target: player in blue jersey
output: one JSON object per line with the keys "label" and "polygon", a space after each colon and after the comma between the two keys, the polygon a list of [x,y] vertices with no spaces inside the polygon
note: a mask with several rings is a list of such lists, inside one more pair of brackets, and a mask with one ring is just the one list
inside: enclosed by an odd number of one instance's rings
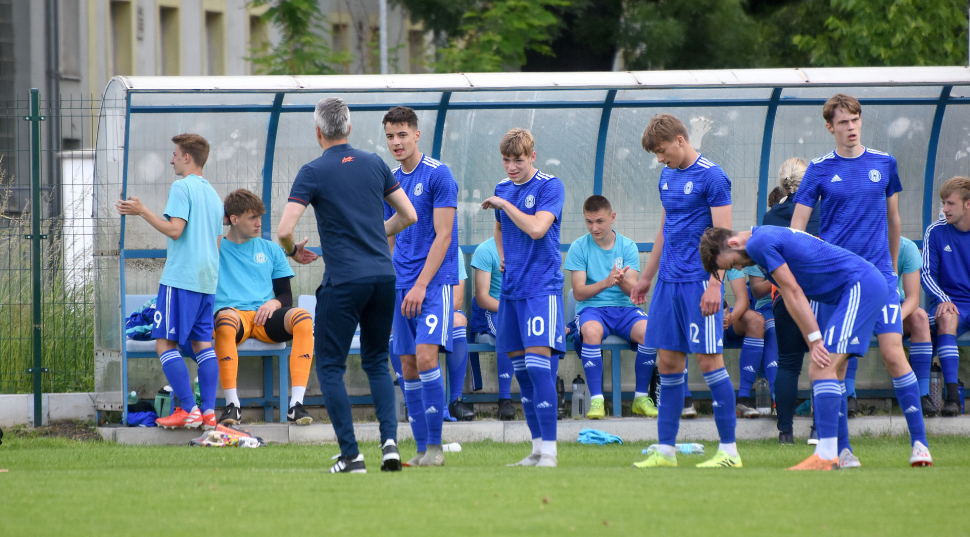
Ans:
{"label": "player in blue jersey", "polygon": [[665,165],[657,186],[662,204],[661,226],[645,269],[629,295],[634,304],[644,303],[653,278],[657,275],[657,285],[650,303],[649,315],[652,320],[646,329],[645,346],[658,349],[658,367],[663,394],[658,417],[658,432],[660,448],[643,461],[634,464],[638,467],[677,466],[675,443],[682,409],[686,354],[695,352],[701,370],[712,394],[714,413],[721,443],[714,457],[698,467],[740,467],[742,463],[735,442],[735,394],[723,361],[723,322],[721,285],[719,279],[705,272],[698,255],[698,244],[705,229],[712,226],[731,228],[731,182],[721,168],[698,153],[690,144],[686,127],[682,121],[668,113],[653,117],[643,134],[642,147],[656,155],[657,161]]}
{"label": "player in blue jersey", "polygon": [[946,399],[941,411],[944,416],[957,416],[960,412],[960,405],[957,376],[959,364],[959,355],[955,339],[970,328],[970,232],[970,178],[958,176],[946,180],[940,189],[944,218],[933,223],[926,229],[923,245],[923,260],[921,274],[922,285],[929,299],[930,312],[934,313],[937,330],[938,355],[946,389]]}
{"label": "player in blue jersey", "polygon": [[745,267],[744,271],[730,270],[725,273],[725,279],[732,289],[735,299],[733,307],[728,308],[725,300],[724,322],[724,339],[735,341],[741,340],[742,344],[739,356],[739,367],[740,379],[735,410],[737,417],[746,418],[759,418],[760,414],[756,407],[752,389],[765,354],[765,318],[752,307],[752,301],[745,280],[745,274],[763,275],[757,268]]}
{"label": "player in blue jersey", "polygon": [[[824,206],[820,219],[820,238],[856,254],[873,264],[885,276],[889,297],[875,326],[881,356],[892,378],[897,398],[906,418],[913,445],[914,457],[926,450],[926,439],[917,380],[906,358],[902,345],[902,322],[896,272],[894,266],[898,253],[901,226],[898,209],[898,193],[902,190],[895,159],[889,154],[867,148],[861,144],[861,106],[856,98],[840,93],[829,99],[822,108],[827,130],[834,135],[836,148],[833,152],[813,160],[806,171],[795,197],[796,206],[791,225],[793,229],[805,230],[813,208],[822,198]],[[818,314],[823,325],[831,313],[831,306],[820,305]],[[846,420],[848,415],[847,401],[844,396],[840,420]],[[840,446],[840,455],[851,456],[851,447],[847,443]],[[845,378],[844,369],[839,374],[840,380]]]}
{"label": "player in blue jersey", "polygon": [[[413,408],[424,408],[424,421],[419,418],[411,424],[414,436],[419,445],[426,443],[426,451],[419,453],[407,463],[412,466],[442,466],[445,461],[441,444],[441,435],[445,400],[438,359],[439,350],[452,350],[453,316],[452,286],[458,285],[457,183],[448,166],[425,155],[418,150],[419,133],[417,116],[411,108],[395,106],[383,117],[387,146],[400,166],[392,171],[417,212],[418,222],[394,237],[389,238],[396,275],[397,300],[393,326],[393,351],[401,357],[407,405]],[[385,203],[385,219],[391,218],[395,211]]]}
{"label": "player in blue jersey", "polygon": [[287,413],[288,422],[308,426],[313,420],[302,404],[310,372],[313,353],[312,316],[305,310],[294,307],[290,283],[294,274],[281,247],[260,237],[262,216],[265,212],[264,204],[256,195],[245,189],[237,189],[224,199],[225,212],[230,228],[220,243],[220,272],[215,301],[216,316],[215,347],[219,363],[219,375],[227,405],[219,419],[219,423],[238,424],[241,419],[241,407],[237,392],[238,354],[237,346],[251,337],[266,343],[293,342],[289,362],[291,385],[291,395]]}
{"label": "player in blue jersey", "polygon": [[482,208],[496,210],[495,243],[505,268],[499,305],[496,350],[509,354],[520,388],[521,400],[533,443],[532,454],[515,464],[526,466],[557,467],[557,417],[558,397],[555,385],[558,358],[552,355],[565,353],[565,325],[563,317],[563,275],[561,271],[560,228],[565,195],[564,186],[560,179],[535,169],[534,138],[527,129],[515,128],[504,135],[500,143],[503,165],[508,177],[496,186],[495,195],[482,202]]}
{"label": "player in blue jersey", "polygon": [[639,253],[635,242],[613,231],[612,226],[616,217],[608,198],[594,194],[583,203],[583,215],[589,233],[573,242],[568,252],[564,268],[572,272],[571,281],[574,296],[577,301],[576,321],[581,341],[581,358],[591,396],[587,419],[601,419],[605,417],[604,398],[602,392],[603,363],[601,349],[602,338],[615,334],[638,346],[635,367],[636,386],[632,412],[650,417],[656,417],[658,412],[648,394],[650,381],[655,364],[657,351],[644,345],[644,336],[647,325],[647,315],[631,302],[628,295],[637,281],[639,269]]}
{"label": "player in blue jersey", "polygon": [[[481,334],[488,334],[495,338],[497,333],[496,328],[499,324],[497,320],[502,284],[502,266],[493,236],[480,244],[476,249],[470,265],[475,269],[475,299],[472,304],[471,318],[469,328],[476,338]],[[512,363],[506,352],[496,352],[498,389],[499,387],[498,416],[501,421],[514,420],[515,410],[511,400],[511,385],[514,372]]]}
{"label": "player in blue jersey", "polygon": [[[167,255],[160,282],[152,333],[165,376],[183,406],[175,410],[171,416],[158,419],[156,423],[162,428],[200,427],[216,427],[215,401],[218,379],[218,366],[215,352],[212,347],[213,311],[219,268],[217,237],[222,233],[223,204],[215,190],[201,175],[209,154],[209,143],[197,134],[180,134],[171,139],[176,145],[171,161],[175,174],[183,178],[172,183],[162,219],[153,213],[134,196],[117,202],[116,207],[121,215],[141,216],[147,223],[167,237]],[[180,347],[197,362],[202,409],[196,406],[188,370],[179,351]]]}
{"label": "player in blue jersey", "polygon": [[[875,324],[882,318],[882,309],[889,293],[884,277],[876,267],[855,254],[796,229],[762,225],[744,233],[721,228],[714,228],[705,232],[700,245],[700,253],[705,269],[713,273],[731,267],[738,269],[755,264],[761,267],[785,299],[787,307],[808,344],[810,357],[809,372],[812,379],[816,422],[819,438],[814,454],[790,469],[795,470],[832,470],[841,468],[838,438],[848,431],[840,431],[839,415],[844,395],[837,376],[848,356],[866,354]],[[808,300],[829,306],[831,313],[823,324],[818,323]],[[910,463],[915,466],[931,466],[932,460],[924,446],[922,455],[917,458],[915,451]]]}

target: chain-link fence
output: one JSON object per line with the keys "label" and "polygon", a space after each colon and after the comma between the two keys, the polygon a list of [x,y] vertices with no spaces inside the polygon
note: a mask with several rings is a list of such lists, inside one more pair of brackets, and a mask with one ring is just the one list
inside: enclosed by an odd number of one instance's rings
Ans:
{"label": "chain-link fence", "polygon": [[[58,99],[40,100],[39,159],[33,159],[30,98],[0,101],[0,263],[0,393],[27,393],[33,391],[33,375],[28,371],[35,363],[34,307],[40,308],[40,362],[43,368],[41,388],[44,392],[94,391],[94,291],[92,198],[94,170],[94,149],[100,100],[94,97],[62,96]],[[36,207],[32,200],[33,165],[39,161],[37,173],[40,203]],[[34,271],[32,248],[35,233],[40,247],[40,271]],[[33,230],[34,212],[40,210],[39,233]],[[35,294],[35,279],[39,284],[39,295]]]}

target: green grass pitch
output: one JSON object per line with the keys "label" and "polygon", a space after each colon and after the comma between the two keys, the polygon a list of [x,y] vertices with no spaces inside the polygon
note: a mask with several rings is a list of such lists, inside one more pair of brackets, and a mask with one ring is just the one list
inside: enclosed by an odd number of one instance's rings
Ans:
{"label": "green grass pitch", "polygon": [[[684,535],[962,535],[970,531],[970,438],[936,437],[929,439],[936,466],[918,469],[908,467],[909,442],[907,437],[856,438],[853,444],[864,468],[833,472],[792,472],[783,470],[813,453],[808,445],[780,446],[774,441],[739,442],[744,469],[702,470],[692,467],[716,450],[716,442],[706,442],[707,456],[679,456],[679,468],[640,470],[633,467],[647,443],[601,446],[560,443],[559,469],[511,468],[504,466],[528,454],[527,444],[466,443],[461,453],[449,453],[445,468],[406,468],[400,473],[380,473],[378,445],[362,444],[369,471],[367,475],[332,475],[325,473],[338,449],[333,445],[273,445],[260,449],[121,446],[102,442],[77,442],[60,438],[17,438],[8,434],[0,452],[0,494],[0,531],[4,535],[232,535],[342,535],[462,536],[467,535],[648,535],[677,532]],[[414,454],[413,441],[401,445],[405,460]]]}

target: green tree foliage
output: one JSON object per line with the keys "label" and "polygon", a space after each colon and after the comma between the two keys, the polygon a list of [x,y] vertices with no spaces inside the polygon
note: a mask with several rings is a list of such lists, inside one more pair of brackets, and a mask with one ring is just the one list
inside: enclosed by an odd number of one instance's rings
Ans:
{"label": "green tree foliage", "polygon": [[793,38],[793,43],[801,50],[809,53],[811,64],[819,66],[893,66],[916,65],[967,65],[968,29],[967,2],[963,0],[830,0],[824,26],[808,27]]}
{"label": "green tree foliage", "polygon": [[270,23],[278,30],[282,38],[277,45],[265,42],[253,48],[251,61],[255,64],[257,73],[267,75],[312,75],[336,73],[335,66],[348,65],[353,59],[349,52],[334,53],[327,42],[328,31],[325,24],[326,18],[320,10],[317,0],[253,0],[251,7],[270,5],[269,9],[261,16],[263,21]]}
{"label": "green tree foliage", "polygon": [[627,0],[616,42],[621,50],[626,68],[631,70],[650,69],[694,69],[754,67],[764,63],[766,54],[759,46],[760,26],[744,10],[745,0]]}

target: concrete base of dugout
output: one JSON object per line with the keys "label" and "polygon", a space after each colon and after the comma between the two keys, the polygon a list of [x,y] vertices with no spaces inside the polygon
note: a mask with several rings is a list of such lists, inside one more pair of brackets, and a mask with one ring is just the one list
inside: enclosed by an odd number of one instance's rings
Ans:
{"label": "concrete base of dugout", "polygon": [[[637,441],[657,441],[657,420],[642,418],[615,418],[603,420],[564,420],[559,422],[558,437],[561,442],[576,442],[581,429],[593,428],[618,436],[626,442]],[[531,436],[524,420],[508,422],[484,420],[464,423],[444,423],[443,441],[462,443],[489,440],[497,442],[528,442]],[[337,442],[331,424],[315,424],[301,426],[272,423],[239,426],[270,443],[328,444]],[[200,430],[165,430],[158,428],[99,427],[99,432],[105,440],[125,444],[156,445],[184,445],[201,434]],[[885,416],[881,417],[861,417],[849,420],[850,436],[857,437],[863,435],[904,435],[909,433],[903,416]],[[713,417],[681,421],[678,437],[678,441],[716,441],[718,436]],[[738,420],[736,435],[741,440],[777,439],[776,421],[772,419]],[[931,435],[957,435],[970,436],[970,414],[958,417],[925,419],[927,433]],[[354,428],[359,441],[379,441],[378,423],[357,423]],[[794,429],[796,439],[807,439],[812,422],[810,418],[795,418]],[[400,440],[412,438],[408,423],[399,423],[398,436]]]}

